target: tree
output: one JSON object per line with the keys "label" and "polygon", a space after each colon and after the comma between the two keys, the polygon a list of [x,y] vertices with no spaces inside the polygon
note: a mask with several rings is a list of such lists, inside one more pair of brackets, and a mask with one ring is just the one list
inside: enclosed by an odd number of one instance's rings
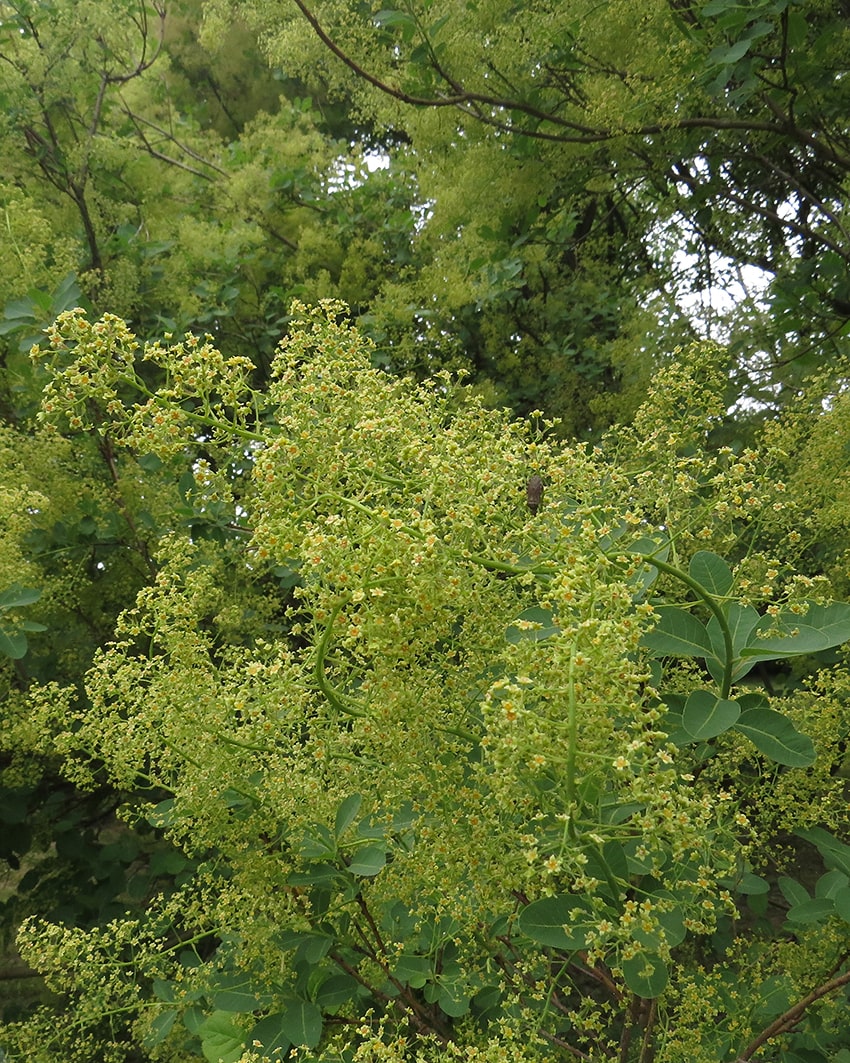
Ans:
{"label": "tree", "polygon": [[[820,362],[841,352],[850,303],[845,289],[849,249],[843,205],[848,166],[845,5],[769,0],[743,5],[723,0],[702,5],[661,0],[639,4],[541,3],[497,4],[410,3],[380,10],[328,0],[287,5],[257,2],[247,15],[261,31],[272,62],[350,101],[351,110],[403,142],[429,216],[420,237],[421,271],[404,284],[386,286],[380,312],[389,322],[417,310],[430,358],[464,359],[517,409],[546,408],[580,431],[605,420],[611,401],[598,395],[620,389],[625,410],[638,402],[652,365],[637,353],[647,346],[668,345],[690,329],[683,307],[696,292],[715,302],[729,286],[736,292],[732,313],[709,309],[708,326],[730,341],[730,401],[742,395],[773,406]],[[212,29],[236,8],[229,0],[213,0],[207,5]],[[744,302],[741,284],[742,268],[762,278]]]}
{"label": "tree", "polygon": [[[797,531],[808,499],[782,478],[788,440],[833,463],[822,448],[823,387],[753,450],[711,449],[708,438],[724,413],[722,361],[711,347],[681,351],[635,418],[596,448],[559,443],[546,428],[509,421],[445,374],[420,386],[373,368],[371,344],[345,321],[345,307],[330,302],[311,312],[298,306],[265,390],[252,385],[250,364],[199,338],[141,344],[117,316],[61,315],[36,359],[48,369],[40,422],[60,442],[110,439],[133,524],[149,513],[154,568],[92,663],[82,690],[33,683],[20,700],[32,743],[51,747],[70,781],[120,796],[122,822],[143,832],[120,897],[125,910],[84,927],[31,918],[18,938],[26,960],[44,973],[55,1000],[1,1034],[11,1060],[276,1060],[295,1046],[302,1060],[557,1059],[704,1060],[756,1058],[766,1041],[822,1059],[845,1046],[847,892],[850,886],[843,766],[848,675],[845,656],[831,651],[850,637],[850,612],[805,565],[814,544]],[[4,615],[4,630],[20,638],[23,617],[50,619],[20,594]],[[5,540],[23,550],[25,522]],[[846,418],[846,403],[836,402],[832,429]]]}
{"label": "tree", "polygon": [[226,49],[207,53],[197,41],[199,12],[195,4],[149,5],[142,1],[4,5],[1,43],[0,94],[5,109],[0,141],[6,179],[1,192],[13,250],[0,277],[10,386],[23,393],[33,389],[23,354],[58,312],[80,304],[125,315],[146,335],[192,328],[212,330],[233,352],[252,357],[260,373],[266,371],[294,294],[343,295],[357,308],[367,305],[378,283],[378,270],[367,265],[389,255],[403,262],[411,225],[405,184],[378,176],[367,194],[356,187],[364,162],[347,141],[350,123],[319,97],[312,99],[293,82],[282,83],[269,71],[244,27],[232,26]]}

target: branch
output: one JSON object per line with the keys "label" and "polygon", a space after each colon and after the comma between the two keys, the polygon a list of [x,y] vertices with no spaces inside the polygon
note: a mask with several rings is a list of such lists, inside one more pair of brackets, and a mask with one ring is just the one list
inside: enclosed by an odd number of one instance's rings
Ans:
{"label": "branch", "polygon": [[[358,77],[392,98],[417,107],[455,107],[490,126],[512,134],[561,143],[594,144],[626,136],[646,136],[676,130],[736,130],[747,132],[787,133],[787,119],[783,112],[783,124],[745,119],[702,116],[666,124],[652,123],[629,130],[594,127],[567,119],[519,100],[465,90],[437,66],[437,71],[455,91],[450,96],[420,97],[394,87],[368,71],[342,49],[329,35],[303,0],[293,1],[323,44]],[[484,105],[500,111],[513,111],[569,131],[564,133],[549,133],[533,128],[517,126],[481,112],[477,105]],[[814,143],[815,136],[796,129],[799,139]]]}
{"label": "branch", "polygon": [[736,1058],[735,1063],[747,1063],[760,1048],[771,1038],[790,1031],[799,1022],[810,1005],[825,996],[850,983],[850,971],[828,981],[815,989],[759,1033],[758,1035]]}
{"label": "branch", "polygon": [[133,112],[127,104],[122,100],[122,109],[133,124],[139,137],[144,145],[146,151],[154,157],[185,170],[206,180],[214,180],[209,175],[179,160],[164,154],[155,149],[141,127],[146,126],[162,136],[167,142],[171,142],[181,151],[191,158],[214,171],[222,176],[227,176],[227,172],[216,164],[207,159],[177,139],[172,133],[153,122]]}

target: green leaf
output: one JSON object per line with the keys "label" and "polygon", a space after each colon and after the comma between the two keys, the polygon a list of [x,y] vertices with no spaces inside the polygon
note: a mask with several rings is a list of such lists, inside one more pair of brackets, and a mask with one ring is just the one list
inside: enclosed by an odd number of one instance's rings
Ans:
{"label": "green leaf", "polygon": [[471,996],[460,984],[452,983],[448,985],[440,985],[436,1002],[445,1014],[454,1018],[461,1017],[469,1012]]}
{"label": "green leaf", "polygon": [[820,922],[834,914],[835,908],[833,900],[825,898],[816,898],[807,900],[790,908],[787,914],[788,921],[792,923],[811,924]]}
{"label": "green leaf", "polygon": [[315,824],[310,832],[305,832],[299,846],[300,855],[306,859],[320,859],[336,852],[336,843],[335,839],[327,827],[323,824]]}
{"label": "green leaf", "polygon": [[746,39],[738,41],[731,45],[724,45],[714,48],[710,53],[708,58],[710,63],[726,66],[732,65],[739,61],[750,49],[751,41]]}
{"label": "green leaf", "polygon": [[[761,618],[756,610],[751,605],[742,605],[736,602],[730,602],[724,608],[723,612],[731,635],[733,659],[739,658],[742,650],[748,643]],[[726,648],[720,623],[713,615],[709,620],[707,627],[715,655],[720,663],[725,660]],[[732,675],[733,682],[752,669],[754,662],[749,661],[742,664],[736,660]]]}
{"label": "green leaf", "polygon": [[838,891],[848,885],[848,876],[843,872],[835,868],[828,871],[818,879],[815,885],[815,897],[820,898],[833,898]]}
{"label": "green leaf", "polygon": [[216,1011],[203,1022],[199,1030],[203,1055],[209,1063],[235,1063],[244,1052],[245,1032],[233,1022],[228,1013],[221,1011]]}
{"label": "green leaf", "polygon": [[332,885],[339,879],[340,873],[334,865],[323,861],[310,866],[308,870],[291,873],[287,879],[287,884],[293,886],[316,885]]}
{"label": "green leaf", "polygon": [[771,709],[757,708],[743,712],[735,725],[735,729],[749,738],[759,751],[776,763],[791,767],[806,767],[812,764],[817,757],[811,739],[797,731],[791,721],[784,715]]}
{"label": "green leaf", "polygon": [[226,989],[215,993],[212,998],[213,1007],[220,1011],[234,1013],[249,1013],[258,1009],[258,998],[251,990],[246,988],[241,989],[235,988],[233,989]]}
{"label": "green leaf", "polygon": [[798,836],[816,846],[828,868],[836,869],[850,876],[850,847],[836,838],[823,828],[816,827],[795,831]]}
{"label": "green leaf", "polygon": [[595,923],[592,906],[588,900],[571,895],[562,894],[535,901],[523,908],[518,919],[518,925],[521,932],[538,943],[572,952],[585,946],[587,934]]}
{"label": "green leaf", "polygon": [[743,895],[756,896],[769,893],[770,888],[770,884],[764,879],[750,872],[744,872],[741,876],[736,886],[737,892]]}
{"label": "green leaf", "polygon": [[408,13],[396,10],[389,9],[385,9],[376,13],[373,17],[374,21],[380,25],[385,25],[389,26],[396,25],[416,25],[415,19]]}
{"label": "green leaf", "polygon": [[663,606],[655,609],[659,619],[655,628],[642,637],[642,645],[649,649],[653,656],[710,656],[714,651],[706,627],[689,612],[677,607]]}
{"label": "green leaf", "polygon": [[0,653],[12,659],[17,660],[24,657],[28,648],[28,641],[25,634],[21,632],[8,632],[0,627]]}
{"label": "green leaf", "polygon": [[[642,537],[629,545],[629,553],[636,553],[665,561],[669,555],[670,549],[670,542],[660,542],[647,537]],[[640,565],[637,570],[627,581],[631,585],[636,585],[641,592],[647,590],[658,579],[659,569],[652,565],[648,559],[644,564]]]}
{"label": "green leaf", "polygon": [[[810,602],[806,614],[801,616],[784,609],[777,618],[765,617],[759,622],[755,637],[740,655],[754,662],[778,659],[804,654],[809,654],[832,648],[850,640],[850,605],[836,602],[824,607]],[[758,631],[775,631],[780,633],[770,637],[758,638]]]}
{"label": "green leaf", "polygon": [[[688,931],[684,919],[684,915],[681,908],[677,906],[669,911],[659,911],[655,913],[660,925],[664,929],[666,942],[670,948],[674,948],[683,942],[687,936]],[[668,891],[657,891],[656,897],[673,897]]]}
{"label": "green leaf", "polygon": [[850,886],[845,886],[836,891],[832,898],[836,914],[845,922],[850,923]]}
{"label": "green leaf", "polygon": [[795,880],[787,876],[780,876],[778,879],[778,885],[784,897],[790,906],[799,905],[811,898],[805,887]]}
{"label": "green leaf", "polygon": [[362,804],[362,798],[360,794],[353,794],[346,798],[340,805],[336,815],[334,833],[338,841],[354,821],[358,815]]}
{"label": "green leaf", "polygon": [[722,699],[708,690],[695,690],[688,696],[683,710],[682,725],[689,735],[696,740],[706,740],[716,737],[733,727],[741,715],[741,709],[736,701]]}
{"label": "green leaf", "polygon": [[341,974],[332,976],[323,981],[315,994],[314,1003],[322,1009],[331,1009],[339,1007],[356,997],[362,988],[359,982],[349,974]]}
{"label": "green leaf", "polygon": [[266,1057],[270,1059],[277,1057],[282,1058],[288,1051],[292,1043],[283,1029],[287,1018],[285,1013],[277,1013],[268,1016],[256,1024],[249,1034],[248,1043],[260,1042],[260,1047]]}
{"label": "green leaf", "polygon": [[21,607],[32,604],[41,598],[42,591],[34,588],[26,588],[16,583],[0,593],[0,610],[8,610]]}
{"label": "green leaf", "polygon": [[537,641],[542,641],[561,633],[561,628],[554,623],[552,611],[541,607],[531,607],[520,614],[516,621],[506,629],[505,636],[506,641],[513,644],[528,640]]}
{"label": "green leaf", "polygon": [[433,964],[429,957],[416,955],[403,955],[399,957],[393,972],[396,979],[416,989],[422,988],[427,982],[432,971]]}
{"label": "green leaf", "polygon": [[669,980],[669,972],[666,964],[659,956],[652,954],[639,954],[623,962],[623,975],[629,989],[637,996],[649,999],[659,996],[666,987]]}
{"label": "green leaf", "polygon": [[299,935],[300,939],[296,953],[296,962],[302,959],[311,966],[317,964],[334,946],[337,942],[335,937],[329,934],[311,933],[304,933]]}
{"label": "green leaf", "polygon": [[147,1048],[152,1048],[161,1043],[168,1035],[173,1027],[178,1014],[177,1010],[170,1009],[162,1012],[153,1020],[143,1038],[143,1045]]}
{"label": "green leaf", "polygon": [[384,845],[370,845],[356,851],[347,870],[356,875],[366,877],[374,877],[386,866],[386,851]]}
{"label": "green leaf", "polygon": [[733,585],[733,574],[726,562],[717,555],[709,551],[699,551],[692,557],[689,567],[689,575],[699,583],[709,593],[716,596],[723,596],[727,594]]}
{"label": "green leaf", "polygon": [[281,1014],[281,1031],[293,1045],[314,1048],[320,1041],[322,1032],[322,1015],[320,1009],[310,1002],[302,999],[296,999]]}

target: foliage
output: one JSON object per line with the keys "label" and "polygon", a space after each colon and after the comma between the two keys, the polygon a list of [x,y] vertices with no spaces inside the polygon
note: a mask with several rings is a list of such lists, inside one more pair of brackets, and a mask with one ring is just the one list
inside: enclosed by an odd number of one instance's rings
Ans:
{"label": "foliage", "polygon": [[616,419],[599,390],[618,392],[619,416],[636,408],[652,365],[639,354],[663,335],[663,350],[693,331],[694,303],[700,304],[698,328],[729,338],[731,394],[778,406],[818,364],[844,349],[848,321],[846,187],[850,157],[846,126],[848,45],[846,4],[831,1],[761,0],[757,2],[669,0],[605,3],[490,0],[459,5],[449,0],[414,0],[383,6],[340,1],[207,0],[207,34],[223,33],[235,11],[258,28],[271,62],[348,101],[353,114],[405,142],[400,155],[414,173],[428,216],[416,245],[419,272],[385,288],[376,311],[386,321],[413,308],[433,359],[462,359],[504,401],[523,412],[541,407],[581,432]]}
{"label": "foliage", "polygon": [[[40,417],[46,447],[108,447],[123,524],[145,535],[134,598],[94,654],[82,688],[33,681],[18,693],[17,743],[56,758],[70,783],[111,793],[119,804],[115,840],[130,847],[118,907],[80,922],[31,917],[19,931],[21,955],[45,976],[53,1002],[2,1030],[9,1059],[274,1061],[293,1050],[303,1061],[601,1059],[713,1062],[723,1058],[831,1059],[845,1044],[850,865],[843,765],[850,675],[838,647],[850,638],[850,610],[807,563],[814,545],[797,531],[803,496],[777,475],[791,440],[822,456],[819,419],[801,406],[747,452],[707,446],[723,414],[721,359],[705,345],[678,352],[634,420],[593,447],[559,444],[546,421],[512,423],[446,372],[419,384],[374,369],[372,344],[345,322],[345,307],[329,301],[313,312],[298,305],[265,387],[255,386],[249,361],[223,355],[208,336],[140,342],[118,316],[64,312],[33,356],[46,381]],[[3,625],[35,621],[25,662],[51,634],[50,617],[30,593],[14,590]],[[5,538],[8,558],[26,544],[25,520]],[[848,431],[837,395],[830,430]]]}
{"label": "foliage", "polygon": [[[342,298],[375,344],[379,364],[426,379],[441,368],[466,371],[489,405],[559,417],[564,436],[597,437],[610,423],[626,421],[640,404],[659,355],[705,331],[725,339],[727,409],[744,396],[757,404],[737,407],[729,438],[792,398],[809,372],[844,353],[848,315],[846,218],[847,18],[838,2],[680,3],[524,3],[452,3],[439,0],[383,8],[323,0],[314,5],[180,0],[164,5],[135,0],[5,4],[0,29],[1,223],[10,252],[0,267],[5,362],[20,394],[31,390],[20,354],[22,301],[33,303],[38,324],[69,274],[95,312],[119,313],[143,336],[208,330],[225,353],[249,358],[266,373],[292,298]],[[15,395],[4,402],[13,418],[21,413]]]}

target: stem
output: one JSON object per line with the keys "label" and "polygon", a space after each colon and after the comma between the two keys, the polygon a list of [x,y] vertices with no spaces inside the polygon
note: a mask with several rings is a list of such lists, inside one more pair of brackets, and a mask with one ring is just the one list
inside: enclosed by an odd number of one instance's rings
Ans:
{"label": "stem", "polygon": [[567,724],[568,742],[566,766],[566,786],[570,833],[575,838],[575,830],[574,815],[577,803],[576,778],[577,738],[578,738],[577,703],[575,687],[575,668],[576,646],[574,641],[571,647],[568,675],[567,703],[568,715]]}
{"label": "stem", "polygon": [[813,990],[760,1032],[757,1037],[744,1048],[736,1058],[735,1063],[745,1063],[750,1060],[761,1047],[771,1038],[789,1031],[802,1019],[805,1012],[810,1005],[819,999],[850,983],[850,971],[830,980]]}
{"label": "stem", "polygon": [[645,1024],[641,1047],[641,1051],[639,1059],[639,1063],[650,1063],[655,1054],[655,1047],[650,1038],[657,1019],[657,999],[653,998],[650,1002]]}
{"label": "stem", "polygon": [[328,681],[324,671],[325,660],[332,636],[333,627],[337,617],[349,600],[349,596],[345,596],[334,608],[325,630],[317,647],[314,671],[314,677],[320,689],[334,709],[349,716],[366,717],[367,713],[361,709],[357,709],[346,703],[333,686]]}
{"label": "stem", "polygon": [[731,690],[734,650],[731,632],[722,610],[714,596],[710,595],[701,584],[687,573],[676,567],[649,555],[640,554],[639,557],[645,562],[683,582],[688,587],[700,598],[713,614],[720,627],[724,642],[724,652],[723,673],[720,696],[725,699]]}

